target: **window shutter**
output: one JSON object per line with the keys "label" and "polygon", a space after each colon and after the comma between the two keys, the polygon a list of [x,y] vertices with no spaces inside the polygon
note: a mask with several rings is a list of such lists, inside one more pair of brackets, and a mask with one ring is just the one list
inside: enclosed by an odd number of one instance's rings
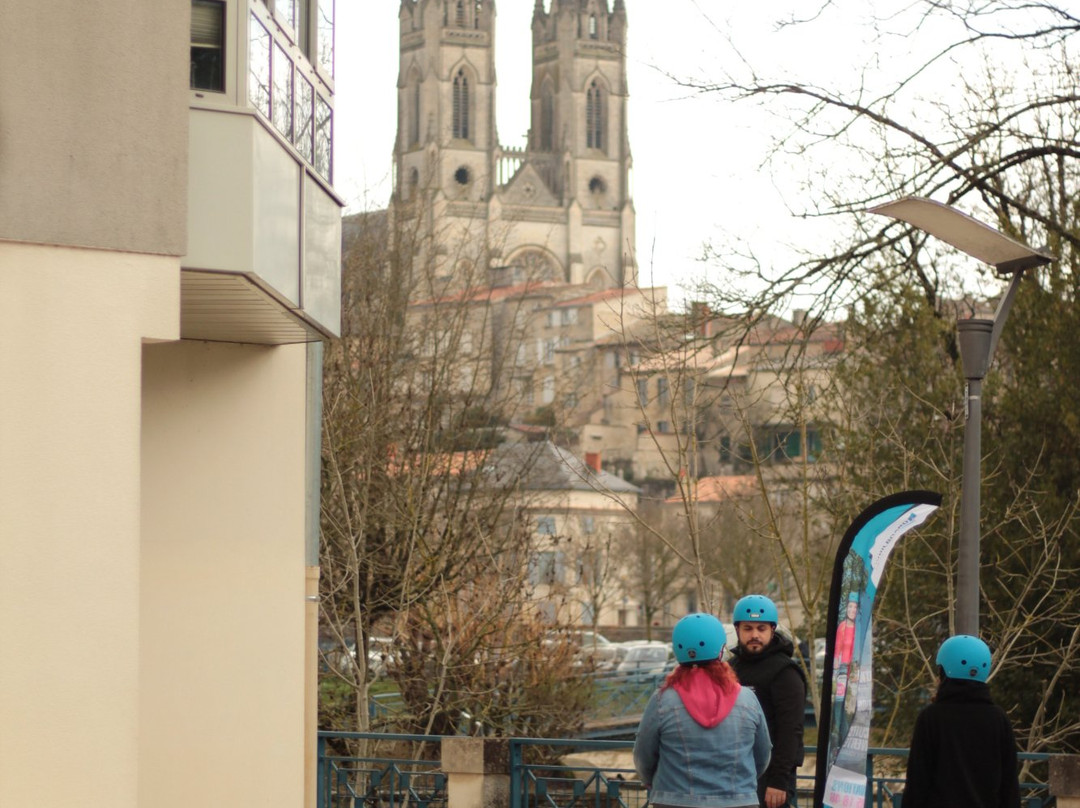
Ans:
{"label": "window shutter", "polygon": [[208,2],[204,0],[193,0],[191,11],[191,44],[200,46],[221,48],[223,40],[223,5],[218,2]]}

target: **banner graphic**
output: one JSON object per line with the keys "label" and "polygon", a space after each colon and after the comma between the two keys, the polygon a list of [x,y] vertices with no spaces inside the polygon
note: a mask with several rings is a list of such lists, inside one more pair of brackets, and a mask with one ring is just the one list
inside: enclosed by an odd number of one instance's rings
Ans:
{"label": "banner graphic", "polygon": [[826,627],[826,651],[821,689],[814,803],[817,808],[863,808],[866,802],[868,783],[866,764],[872,709],[873,633],[872,611],[877,590],[888,558],[899,539],[908,531],[924,522],[940,505],[941,495],[927,491],[909,491],[884,497],[865,509],[851,524],[838,547],[831,586]]}

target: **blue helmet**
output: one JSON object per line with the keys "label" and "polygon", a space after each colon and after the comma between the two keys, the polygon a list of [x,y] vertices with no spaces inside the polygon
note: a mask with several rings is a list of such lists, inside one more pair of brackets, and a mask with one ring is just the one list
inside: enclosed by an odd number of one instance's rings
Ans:
{"label": "blue helmet", "polygon": [[777,607],[771,599],[763,595],[746,595],[737,601],[733,610],[732,624],[737,624],[742,621],[753,622],[765,622],[770,623],[775,627],[779,621]]}
{"label": "blue helmet", "polygon": [[991,662],[991,653],[986,643],[976,637],[968,635],[956,635],[943,642],[939,649],[935,663],[942,668],[947,678],[985,682],[990,672]]}
{"label": "blue helmet", "polygon": [[723,652],[726,636],[722,623],[714,615],[703,613],[693,613],[682,618],[675,626],[672,632],[672,645],[678,663],[704,662],[718,659]]}

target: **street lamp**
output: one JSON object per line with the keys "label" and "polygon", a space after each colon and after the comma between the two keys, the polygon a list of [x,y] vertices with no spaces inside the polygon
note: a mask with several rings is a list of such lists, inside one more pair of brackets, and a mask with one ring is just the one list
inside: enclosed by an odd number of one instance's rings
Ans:
{"label": "street lamp", "polygon": [[981,387],[1021,278],[1024,271],[1055,261],[1057,256],[1033,249],[949,206],[925,198],[906,197],[870,209],[871,213],[887,216],[903,221],[994,267],[999,276],[1011,278],[1007,291],[1000,301],[993,319],[965,319],[957,322],[959,348],[963,370],[967,383],[965,402],[966,422],[964,435],[955,631],[959,634],[979,635],[979,574],[981,458]]}

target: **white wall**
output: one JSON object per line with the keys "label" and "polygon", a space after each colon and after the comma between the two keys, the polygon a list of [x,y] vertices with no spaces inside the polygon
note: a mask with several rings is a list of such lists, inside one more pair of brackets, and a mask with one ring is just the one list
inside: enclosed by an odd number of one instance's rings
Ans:
{"label": "white wall", "polygon": [[145,347],[143,426],[143,506],[139,801],[140,807],[241,806],[296,808],[304,804],[305,633],[304,456],[305,426],[305,346],[266,347],[186,342]]}
{"label": "white wall", "polygon": [[174,258],[14,244],[0,241],[0,668],[0,806],[64,807],[74,804],[87,808],[135,808],[138,758],[139,442],[141,352],[143,339],[176,339],[179,332],[179,261]]}

